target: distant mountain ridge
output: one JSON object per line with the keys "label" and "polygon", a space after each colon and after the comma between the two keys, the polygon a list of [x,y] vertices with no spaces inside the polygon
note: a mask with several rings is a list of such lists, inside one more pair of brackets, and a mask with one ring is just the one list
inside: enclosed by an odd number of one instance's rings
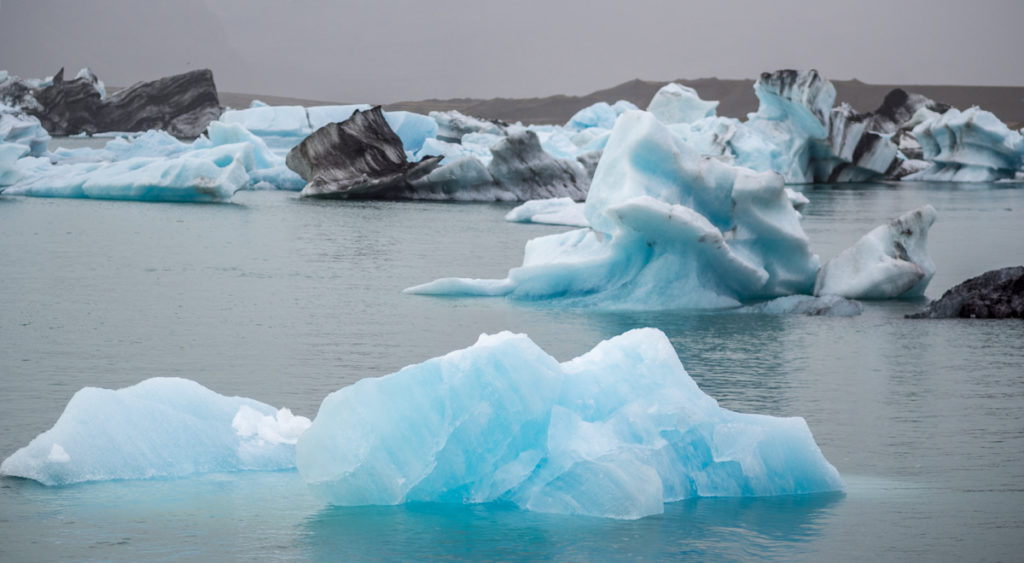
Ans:
{"label": "distant mountain ridge", "polygon": [[[384,104],[385,110],[403,110],[426,114],[430,111],[456,110],[467,115],[510,122],[520,121],[530,124],[563,124],[580,109],[601,101],[612,103],[625,99],[644,109],[655,93],[668,82],[634,79],[612,87],[581,96],[556,95],[537,98],[500,98],[486,99],[468,98],[432,99]],[[999,86],[899,85],[869,84],[855,80],[832,80],[837,92],[836,104],[846,102],[861,112],[873,111],[879,107],[887,93],[897,87],[961,109],[977,106],[994,114],[1016,130],[1024,125],[1024,87]],[[695,88],[703,100],[719,100],[718,115],[745,119],[747,113],[757,110],[757,101],[753,91],[754,79],[732,79],[700,78],[671,81]],[[255,96],[223,92],[220,96],[223,106],[246,107]],[[258,98],[270,104],[320,105],[331,102],[269,96]]]}

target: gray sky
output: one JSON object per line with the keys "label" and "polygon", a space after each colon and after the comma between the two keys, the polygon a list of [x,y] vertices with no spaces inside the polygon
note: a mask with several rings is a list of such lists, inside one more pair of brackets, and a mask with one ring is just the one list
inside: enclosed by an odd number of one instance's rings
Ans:
{"label": "gray sky", "polygon": [[561,0],[352,0],[341,2],[293,0],[0,0],[0,68],[24,77],[43,77],[63,66],[71,77],[83,66],[90,66],[107,84],[122,85],[202,67],[212,68],[220,90],[353,102],[386,102],[437,97],[521,97],[587,93],[632,79],[661,80],[705,77],[754,78],[762,71],[783,68],[816,68],[828,78],[892,84],[1024,85],[1024,0],[850,0],[841,3],[824,0],[565,1]]}

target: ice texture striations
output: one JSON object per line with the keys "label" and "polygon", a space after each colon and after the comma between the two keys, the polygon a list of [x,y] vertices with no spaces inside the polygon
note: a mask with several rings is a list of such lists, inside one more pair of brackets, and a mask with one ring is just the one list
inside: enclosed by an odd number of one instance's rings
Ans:
{"label": "ice texture striations", "polygon": [[23,158],[16,163],[15,171],[28,171],[12,185],[5,189],[4,194],[30,196],[177,202],[220,202],[229,200],[236,191],[245,187],[249,181],[249,172],[254,167],[253,146],[248,143],[236,143],[204,149],[188,150],[178,156],[132,157],[123,160],[73,163],[52,165],[48,159]]}
{"label": "ice texture striations", "polygon": [[395,197],[399,192],[408,189],[410,181],[422,176],[439,165],[440,157],[427,157],[416,163],[408,162],[400,139],[387,123],[379,106],[366,111],[357,111],[347,120],[341,123],[330,123],[319,129],[290,151],[286,160],[287,165],[308,182],[301,192],[302,197],[339,198]]}
{"label": "ice texture striations", "polygon": [[916,118],[921,122],[913,128],[913,134],[921,146],[923,158],[931,164],[928,168],[906,176],[905,180],[975,182],[986,182],[1014,178],[1017,171],[1024,171],[1024,143],[1021,133],[1010,129],[991,113],[974,107],[963,111],[951,109],[941,114],[922,109]]}
{"label": "ice texture striations", "polygon": [[755,83],[754,89],[759,102],[759,109],[749,117],[730,142],[735,155],[737,164],[761,171],[775,171],[781,174],[787,183],[809,183],[814,181],[814,166],[817,159],[827,154],[828,120],[836,96],[834,86],[815,71],[800,72],[792,70],[781,70],[773,73],[763,73]]}
{"label": "ice texture striations", "polygon": [[759,173],[696,154],[649,112],[631,111],[618,118],[587,197],[584,214],[591,228],[534,239],[527,244],[523,264],[502,280],[447,278],[405,290],[411,293],[442,295],[503,295],[518,299],[559,299],[574,305],[629,309],[712,308],[737,306],[740,300],[810,292],[819,266],[780,177],[772,172]]}
{"label": "ice texture striations", "polygon": [[[301,194],[306,197],[332,198],[413,199],[479,201],[519,201],[560,196],[581,199],[585,197],[589,181],[583,166],[574,160],[554,158],[543,149],[539,137],[534,131],[520,127],[496,135],[474,132],[464,134],[460,144],[437,139],[438,124],[433,120],[424,121],[418,114],[391,114],[402,117],[401,121],[390,119],[377,107],[367,111],[356,111],[349,120],[324,126],[290,151],[287,160],[288,166],[308,181]],[[392,128],[396,125],[407,130],[406,141],[402,141]],[[419,147],[415,152],[408,150],[418,143]],[[407,160],[411,153],[416,161]]]}
{"label": "ice texture striations", "polygon": [[458,503],[511,502],[524,509],[541,512],[633,519],[663,512],[663,503],[697,497],[785,495],[840,491],[844,486],[837,471],[823,456],[803,419],[736,413],[722,408],[687,375],[666,335],[654,329],[637,329],[599,344],[590,352],[561,365],[524,335],[506,333],[482,336],[474,346],[414,365],[386,377],[361,380],[326,397],[312,426],[302,435],[296,447],[297,467],[312,490],[334,505],[389,505],[418,501]]}
{"label": "ice texture striations", "polygon": [[917,296],[922,296],[935,271],[935,266],[928,253],[927,246],[927,234],[937,215],[935,209],[929,205],[925,205],[874,229],[863,237],[853,246],[843,251],[824,265],[818,274],[814,290],[815,295],[837,295],[852,299],[882,299]]}
{"label": "ice texture striations", "polygon": [[118,390],[84,388],[75,394],[54,426],[0,463],[0,474],[28,478],[46,485],[64,485],[88,481],[179,477],[202,473],[250,470],[280,470],[294,467],[294,443],[311,422],[307,418],[295,416],[287,409],[278,409],[251,399],[222,396],[190,380],[174,378],[155,378]]}
{"label": "ice texture striations", "polygon": [[61,68],[47,84],[36,85],[11,77],[0,83],[0,100],[10,105],[14,105],[39,118],[46,129],[54,135],[90,134],[109,131],[145,131],[149,129],[161,129],[180,137],[195,137],[202,133],[210,121],[217,119],[221,111],[212,72],[206,68],[147,82],[139,82],[108,96],[102,83],[90,70],[84,68],[74,79],[66,80]]}

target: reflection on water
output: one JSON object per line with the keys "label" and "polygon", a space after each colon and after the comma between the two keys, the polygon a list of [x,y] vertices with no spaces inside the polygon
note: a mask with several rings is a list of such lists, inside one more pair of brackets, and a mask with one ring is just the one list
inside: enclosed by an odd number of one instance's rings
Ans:
{"label": "reflection on water", "polygon": [[390,507],[328,507],[306,520],[302,540],[307,554],[318,561],[435,559],[491,561],[530,560],[583,561],[706,559],[712,545],[715,560],[745,559],[752,557],[769,558],[800,553],[799,545],[815,540],[828,525],[836,506],[843,501],[841,493],[752,499],[697,499],[668,504],[664,514],[631,521],[539,514],[520,511],[513,507],[498,505],[468,505],[413,504]]}

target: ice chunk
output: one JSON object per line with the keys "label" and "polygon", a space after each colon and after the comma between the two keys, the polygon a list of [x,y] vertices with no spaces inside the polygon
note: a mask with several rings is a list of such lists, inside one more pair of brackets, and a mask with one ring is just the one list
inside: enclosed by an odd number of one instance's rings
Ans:
{"label": "ice chunk", "polygon": [[137,157],[115,162],[88,163],[38,166],[5,190],[5,194],[32,196],[132,200],[142,201],[207,202],[227,201],[238,190],[246,186],[250,179],[248,173],[253,167],[252,145],[246,142],[187,152],[175,158],[151,158]]}
{"label": "ice chunk", "polygon": [[610,130],[619,116],[627,111],[639,109],[633,103],[624,100],[620,100],[613,105],[603,102],[598,102],[582,109],[573,115],[565,125],[565,129],[572,131],[580,131],[592,128],[596,128]]}
{"label": "ice chunk", "polygon": [[32,156],[43,156],[47,151],[47,146],[51,137],[43,127],[38,118],[25,113],[19,109],[0,103],[0,144],[5,143],[19,144],[24,146],[29,150],[25,151]]}
{"label": "ice chunk", "polygon": [[364,111],[369,110],[372,106],[365,104],[351,104],[347,105],[311,106],[306,108],[310,127],[314,131],[329,123],[336,122],[340,123],[350,118],[355,111]]}
{"label": "ice chunk", "polygon": [[737,307],[739,300],[810,292],[819,266],[779,176],[773,173],[758,173],[697,155],[648,112],[626,112],[617,121],[586,199],[585,216],[592,229],[533,239],[527,246],[522,267],[511,270],[505,280],[446,279],[411,288],[407,292],[424,294],[503,295],[520,299],[559,299],[572,305],[633,309]]}
{"label": "ice chunk", "polygon": [[906,176],[904,180],[982,182],[988,182],[1015,177],[1016,172],[1024,170],[1024,140],[1019,132],[1010,129],[991,113],[974,107],[962,112],[953,108],[940,115],[923,107],[913,118],[922,122],[913,128],[913,134],[921,146],[924,159],[933,163],[929,168]]}
{"label": "ice chunk", "polygon": [[392,197],[408,187],[410,181],[423,176],[438,166],[440,157],[430,157],[414,163],[408,162],[400,139],[386,121],[379,106],[366,111],[357,111],[349,120],[339,123],[331,123],[317,130],[289,152],[286,161],[287,165],[308,182],[301,192],[302,197],[337,198],[362,197]]}
{"label": "ice chunk", "polygon": [[504,132],[504,125],[498,122],[482,120],[474,117],[465,115],[455,110],[443,112],[433,111],[428,114],[437,123],[438,129],[437,139],[453,142],[460,142],[467,133],[483,133],[503,136]]}
{"label": "ice chunk", "polygon": [[18,160],[29,153],[30,149],[25,145],[13,143],[0,143],[0,188],[15,183],[22,176],[17,167]]}
{"label": "ice chunk", "polygon": [[220,121],[229,124],[238,124],[253,133],[260,136],[287,136],[304,137],[313,131],[305,108],[301,106],[263,106],[239,110],[227,110],[220,117]]}
{"label": "ice chunk", "polygon": [[280,470],[294,467],[294,442],[311,421],[251,399],[222,396],[193,381],[176,378],[152,378],[130,387],[116,390],[85,388],[75,394],[54,426],[34,439],[0,464],[0,474],[34,479],[46,485],[64,485],[88,481],[178,477],[201,473],[252,470]]}
{"label": "ice chunk", "polygon": [[927,234],[937,215],[935,209],[927,204],[874,229],[863,237],[854,245],[830,260],[821,268],[815,283],[814,294],[819,296],[832,294],[854,299],[883,299],[907,296],[921,296],[935,272],[935,267],[927,251]]}
{"label": "ice chunk", "polygon": [[831,155],[827,143],[829,117],[836,95],[834,86],[815,71],[800,72],[791,70],[781,70],[773,73],[763,73],[753,87],[759,102],[758,111],[750,116],[730,142],[735,153],[737,164],[762,171],[771,170],[782,174],[787,183],[809,183],[814,181],[814,165],[816,160]]}
{"label": "ice chunk", "polygon": [[648,105],[647,110],[665,124],[692,123],[707,117],[714,117],[719,101],[705,101],[701,99],[696,91],[692,88],[675,83],[669,83],[659,89]]}
{"label": "ice chunk", "polygon": [[724,117],[709,117],[689,123],[679,123],[673,124],[668,128],[688,146],[695,151],[702,155],[721,157],[726,161],[731,162],[734,158],[730,144],[737,131],[742,125],[738,120]]}
{"label": "ice chunk", "polygon": [[434,119],[424,115],[403,111],[384,112],[384,117],[390,127],[401,140],[405,151],[414,153],[420,150],[427,139],[436,138],[438,133],[438,125]]}
{"label": "ice chunk", "polygon": [[536,223],[582,227],[590,226],[583,214],[583,204],[566,197],[564,198],[557,198],[534,200],[530,200],[508,212],[505,217],[505,221],[528,223]]}
{"label": "ice chunk", "polygon": [[561,365],[524,335],[506,333],[482,337],[474,346],[414,365],[386,377],[361,380],[326,397],[312,426],[300,437],[296,450],[298,469],[311,488],[329,502],[337,505],[394,504],[416,501],[476,503],[504,500],[534,511],[631,519],[662,512],[664,503],[693,497],[789,495],[843,490],[838,472],[823,456],[803,419],[737,413],[721,408],[714,399],[703,393],[683,368],[666,335],[654,329],[638,329],[599,344],[591,352]]}
{"label": "ice chunk", "polygon": [[817,297],[805,295],[792,295],[777,298],[772,300],[740,308],[736,312],[745,313],[779,315],[801,315],[839,317],[847,317],[856,316],[862,313],[864,307],[861,303],[835,295],[828,295]]}

